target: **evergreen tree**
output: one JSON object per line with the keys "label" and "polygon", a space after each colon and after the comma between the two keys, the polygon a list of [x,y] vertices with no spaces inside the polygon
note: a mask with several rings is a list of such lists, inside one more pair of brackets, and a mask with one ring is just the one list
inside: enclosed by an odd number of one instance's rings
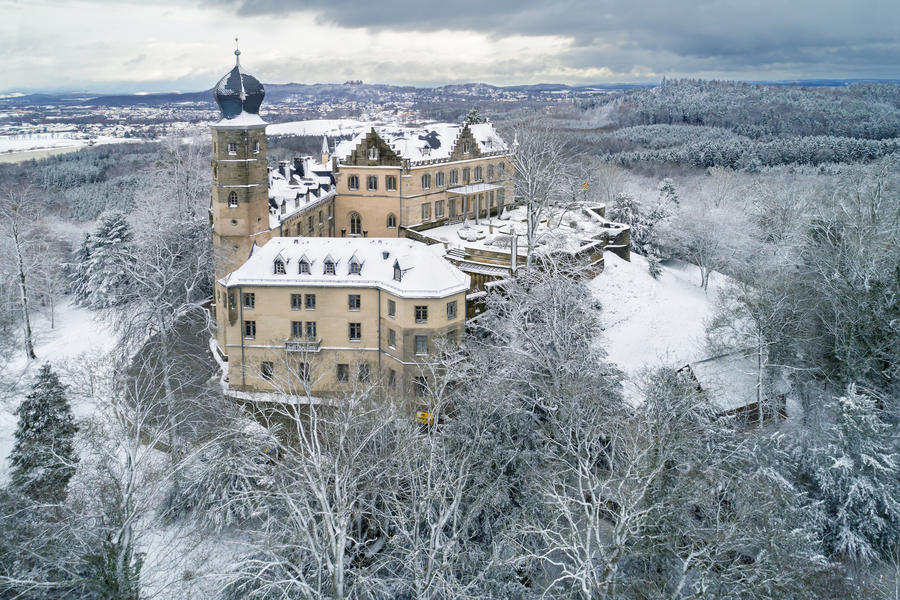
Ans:
{"label": "evergreen tree", "polygon": [[40,500],[60,501],[65,498],[67,485],[75,471],[75,463],[79,460],[73,443],[77,429],[65,391],[65,387],[51,369],[49,363],[45,363],[40,370],[31,391],[17,409],[18,423],[15,434],[15,442],[10,457],[12,485],[27,495]]}
{"label": "evergreen tree", "polygon": [[90,250],[92,242],[90,233],[85,233],[84,237],[80,246],[73,254],[73,259],[71,263],[67,264],[65,270],[69,285],[69,291],[74,295],[76,303],[83,304],[87,303],[89,297],[88,280],[88,274],[87,270],[90,257]]}
{"label": "evergreen tree", "polygon": [[85,268],[87,299],[85,303],[93,308],[105,308],[118,305],[124,302],[127,296],[128,279],[126,275],[127,267],[133,260],[132,235],[130,227],[123,213],[111,213],[102,217],[95,233],[91,236]]}
{"label": "evergreen tree", "polygon": [[855,560],[869,561],[899,549],[897,533],[900,528],[900,456],[896,451],[896,439],[893,427],[882,419],[875,399],[850,387],[846,394],[837,400],[835,421],[824,428],[822,444],[805,452],[813,495],[823,502],[825,541],[833,551]]}
{"label": "evergreen tree", "polygon": [[477,108],[473,108],[468,112],[465,120],[466,124],[477,124],[486,123],[487,121],[486,117],[481,116]]}

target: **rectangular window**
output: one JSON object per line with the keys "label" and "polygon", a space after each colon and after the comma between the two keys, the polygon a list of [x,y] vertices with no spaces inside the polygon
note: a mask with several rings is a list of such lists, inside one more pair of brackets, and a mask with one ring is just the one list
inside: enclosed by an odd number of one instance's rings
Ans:
{"label": "rectangular window", "polygon": [[438,187],[442,187],[444,184],[444,171],[443,173],[442,171],[435,174],[435,186]]}
{"label": "rectangular window", "polygon": [[305,333],[307,338],[313,339],[317,337],[317,323],[313,321],[307,321],[305,327]]}
{"label": "rectangular window", "polygon": [[245,338],[251,339],[255,338],[256,334],[256,324],[255,320],[244,320],[244,334]]}
{"label": "rectangular window", "polygon": [[247,309],[253,309],[255,306],[255,293],[243,293],[243,307]]}
{"label": "rectangular window", "polygon": [[368,382],[370,379],[370,375],[371,371],[369,363],[360,363],[358,366],[358,378],[360,382]]}
{"label": "rectangular window", "polygon": [[302,274],[309,274],[310,272],[310,263],[305,260],[301,260],[299,263],[299,273]]}
{"label": "rectangular window", "polygon": [[291,338],[301,338],[303,335],[303,321],[291,321]]}
{"label": "rectangular window", "polygon": [[396,315],[396,305],[395,301],[391,300],[387,301],[388,312],[388,316],[391,317],[395,317]]}
{"label": "rectangular window", "polygon": [[453,300],[455,301],[448,302],[446,307],[447,309],[447,319],[452,320],[456,318],[457,314],[457,301]]}
{"label": "rectangular window", "polygon": [[478,166],[474,168],[474,179],[477,181],[482,179],[482,167]]}
{"label": "rectangular window", "polygon": [[440,200],[435,202],[435,218],[442,218],[444,215],[444,200]]}
{"label": "rectangular window", "polygon": [[424,397],[426,393],[427,389],[427,385],[426,381],[424,377],[419,376],[414,378],[414,393],[416,397]]}
{"label": "rectangular window", "polygon": [[274,373],[274,363],[269,361],[262,361],[261,364],[261,375],[263,379],[270,381],[273,379]]}
{"label": "rectangular window", "polygon": [[361,296],[357,294],[348,294],[348,300],[349,310],[354,311],[359,311],[361,308]]}
{"label": "rectangular window", "polygon": [[397,181],[395,176],[390,175],[386,177],[386,189],[389,191],[397,191]]}
{"label": "rectangular window", "polygon": [[349,377],[349,364],[337,364],[337,372],[336,376],[338,382],[347,382]]}
{"label": "rectangular window", "polygon": [[314,216],[309,214],[308,219],[308,233],[311,234],[314,232]]}
{"label": "rectangular window", "polygon": [[349,341],[360,341],[361,337],[361,323],[349,323]]}
{"label": "rectangular window", "polygon": [[397,347],[396,346],[396,331],[393,329],[389,329],[388,332],[388,345],[393,348]]}
{"label": "rectangular window", "polygon": [[470,181],[470,167],[466,167],[462,169],[463,181],[464,184],[468,184]]}
{"label": "rectangular window", "polygon": [[304,299],[305,304],[304,305],[306,310],[314,310],[316,307],[316,298],[315,294],[305,294]]}
{"label": "rectangular window", "polygon": [[335,273],[335,263],[330,261],[326,261],[324,264],[324,274],[330,275],[334,275]]}
{"label": "rectangular window", "polygon": [[318,212],[318,224],[321,225],[323,224],[323,214],[321,210],[319,211]]}
{"label": "rectangular window", "polygon": [[427,336],[423,335],[415,335],[415,349],[416,355],[426,355],[428,351]]}
{"label": "rectangular window", "polygon": [[426,220],[430,219],[430,213],[431,207],[430,203],[426,203],[421,205],[421,209],[422,219]]}
{"label": "rectangular window", "polygon": [[353,190],[359,190],[359,179],[357,175],[350,175],[348,178],[348,189]]}
{"label": "rectangular window", "polygon": [[424,305],[417,305],[414,307],[415,323],[426,323],[428,318],[428,307]]}
{"label": "rectangular window", "polygon": [[302,307],[302,294],[296,293],[291,293],[291,310],[300,310]]}
{"label": "rectangular window", "polygon": [[458,183],[458,170],[453,168],[450,172],[449,178],[449,182],[452,186],[453,185]]}
{"label": "rectangular window", "polygon": [[425,174],[421,176],[421,185],[422,189],[430,189],[431,185],[431,175],[429,174]]}
{"label": "rectangular window", "polygon": [[367,155],[369,160],[378,160],[379,155],[379,151],[378,147],[374,146],[368,148],[368,153]]}
{"label": "rectangular window", "polygon": [[497,200],[498,206],[502,207],[504,205],[505,197],[505,190],[503,189],[498,189],[497,192]]}
{"label": "rectangular window", "polygon": [[237,143],[227,143],[227,151],[229,155],[236,155],[237,153]]}
{"label": "rectangular window", "polygon": [[377,180],[377,176],[371,175],[367,177],[367,190],[374,191],[378,189]]}
{"label": "rectangular window", "polygon": [[260,151],[260,143],[257,141],[255,141],[253,147],[253,152],[254,154],[258,154]]}
{"label": "rectangular window", "polygon": [[457,215],[457,202],[456,198],[451,198],[449,201],[449,211],[450,217],[456,217]]}

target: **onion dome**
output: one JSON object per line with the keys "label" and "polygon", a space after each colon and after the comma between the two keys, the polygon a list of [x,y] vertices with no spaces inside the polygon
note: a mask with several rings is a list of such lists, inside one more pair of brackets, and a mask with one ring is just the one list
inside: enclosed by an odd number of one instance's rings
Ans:
{"label": "onion dome", "polygon": [[238,117],[241,113],[258,114],[262,102],[265,95],[264,87],[258,79],[243,70],[239,62],[240,50],[235,49],[236,63],[234,68],[219,81],[214,89],[214,96],[224,119],[231,119]]}

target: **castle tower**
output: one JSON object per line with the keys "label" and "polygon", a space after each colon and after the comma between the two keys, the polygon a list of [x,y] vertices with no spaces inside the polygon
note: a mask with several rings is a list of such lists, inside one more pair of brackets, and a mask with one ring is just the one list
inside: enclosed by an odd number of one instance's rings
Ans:
{"label": "castle tower", "polygon": [[265,92],[263,85],[254,77],[243,70],[239,62],[240,50],[235,50],[236,64],[215,86],[214,95],[221,112],[221,119],[211,126],[212,142],[212,194],[211,209],[215,273],[217,279],[236,269],[248,258],[254,241],[265,242],[258,235],[269,230],[269,212],[265,123],[258,114]]}

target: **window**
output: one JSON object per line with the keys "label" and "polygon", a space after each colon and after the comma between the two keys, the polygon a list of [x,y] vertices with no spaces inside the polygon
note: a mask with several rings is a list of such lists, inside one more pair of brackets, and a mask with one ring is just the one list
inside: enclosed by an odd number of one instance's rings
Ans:
{"label": "window", "polygon": [[357,294],[348,294],[348,300],[349,310],[354,311],[359,311],[361,307],[361,296]]}
{"label": "window", "polygon": [[303,337],[303,321],[291,321],[291,338],[299,338]]}
{"label": "window", "polygon": [[414,393],[416,397],[424,397],[426,393],[427,389],[427,383],[425,377],[419,376],[414,378]]}
{"label": "window", "polygon": [[497,190],[497,200],[498,206],[502,207],[504,205],[505,197],[505,190],[501,188]]}
{"label": "window", "polygon": [[487,168],[487,178],[490,180],[494,179],[495,172],[494,167],[493,165],[488,165]]}
{"label": "window", "polygon": [[305,334],[307,338],[313,339],[317,337],[317,323],[313,321],[307,321],[305,325]]}
{"label": "window", "polygon": [[370,146],[367,152],[367,156],[369,160],[378,160],[379,156],[379,150],[377,146]]}
{"label": "window", "polygon": [[273,380],[274,372],[274,363],[269,361],[262,361],[261,364],[261,370],[260,368],[262,378],[269,381]]}
{"label": "window", "polygon": [[396,216],[392,213],[387,216],[387,227],[390,228],[395,228],[397,227]]}
{"label": "window", "polygon": [[255,338],[256,334],[256,324],[255,320],[244,320],[244,334],[245,338],[251,339]]}
{"label": "window", "polygon": [[361,235],[362,231],[361,222],[361,218],[359,214],[355,212],[351,212],[349,216],[350,232],[351,235]]}
{"label": "window", "polygon": [[505,176],[506,164],[502,162],[498,163],[498,167],[499,177],[502,178]]}
{"label": "window", "polygon": [[463,153],[468,154],[470,151],[470,143],[469,141],[465,141],[463,144]]}
{"label": "window", "polygon": [[308,221],[307,225],[308,233],[311,234],[314,232],[314,217],[313,215],[309,215],[307,221]]}
{"label": "window", "polygon": [[318,224],[321,225],[323,224],[323,214],[321,210],[319,211],[318,212]]}
{"label": "window", "polygon": [[415,351],[416,355],[426,355],[428,352],[427,336],[423,335],[415,335]]}
{"label": "window", "polygon": [[454,320],[457,316],[457,301],[453,300],[455,301],[448,302],[446,307],[447,313],[447,320]]}
{"label": "window", "polygon": [[458,183],[458,170],[456,169],[452,169],[449,174],[449,182],[452,186],[453,185]]}
{"label": "window", "polygon": [[361,264],[358,262],[351,262],[349,268],[349,274],[360,275],[361,273]]}
{"label": "window", "polygon": [[228,206],[233,208],[238,206],[238,196],[235,191],[231,191],[228,196]]}
{"label": "window", "polygon": [[351,322],[348,327],[349,331],[349,341],[360,341],[361,337],[361,323],[355,323]]}
{"label": "window", "polygon": [[421,185],[422,189],[429,189],[431,186],[431,175],[429,174],[425,174],[421,176]]}
{"label": "window", "polygon": [[450,217],[453,217],[457,216],[457,199],[452,197],[449,201],[449,209]]}
{"label": "window", "polygon": [[478,181],[482,179],[482,167],[477,165],[474,169],[474,180]]}
{"label": "window", "polygon": [[314,310],[316,307],[316,298],[315,294],[305,294],[304,303],[305,309],[310,310]]}
{"label": "window", "polygon": [[285,264],[283,260],[279,259],[275,259],[274,264],[274,274],[286,274]]}
{"label": "window", "polygon": [[304,259],[299,262],[299,274],[309,274],[310,272],[310,265],[308,261]]}
{"label": "window", "polygon": [[425,305],[418,305],[414,307],[415,323],[426,323],[428,318],[428,307]]}
{"label": "window", "polygon": [[243,307],[247,309],[251,309],[255,308],[255,293],[243,293]]}
{"label": "window", "polygon": [[421,205],[421,210],[422,220],[426,220],[430,219],[431,206],[429,202]]}
{"label": "window", "polygon": [[463,181],[464,184],[468,184],[470,181],[470,173],[471,169],[469,167],[465,167],[462,171]]}
{"label": "window", "polygon": [[391,300],[387,300],[388,312],[388,316],[393,317],[397,316],[396,315],[396,305],[395,301]]}
{"label": "window", "polygon": [[373,191],[378,189],[377,180],[378,180],[377,176],[371,175],[367,177],[367,189]]}
{"label": "window", "polygon": [[237,153],[237,143],[232,142],[227,144],[227,151],[229,155],[236,155]]}
{"label": "window", "polygon": [[389,387],[394,388],[396,387],[396,371],[392,369],[390,371],[389,369],[388,383]]}
{"label": "window", "polygon": [[490,191],[488,195],[489,197],[489,207],[493,207],[495,204],[495,196],[494,191]]}
{"label": "window", "polygon": [[443,173],[442,171],[435,174],[435,186],[438,187],[442,187],[444,184],[444,171]]}
{"label": "window", "polygon": [[388,332],[388,345],[393,348],[397,347],[396,346],[396,331],[393,329],[389,329]]}
{"label": "window", "polygon": [[359,180],[358,176],[354,175],[350,175],[348,178],[348,188],[351,190],[359,190]]}
{"label": "window", "polygon": [[358,366],[358,378],[360,382],[368,382],[370,379],[370,375],[371,371],[369,363],[360,363]]}
{"label": "window", "polygon": [[397,181],[396,176],[390,175],[386,177],[386,190],[391,191],[397,191]]}
{"label": "window", "polygon": [[326,260],[324,264],[324,274],[329,275],[335,275],[335,263],[330,260]]}
{"label": "window", "polygon": [[302,294],[296,293],[291,293],[291,310],[300,310],[302,307]]}
{"label": "window", "polygon": [[253,147],[253,152],[254,154],[258,154],[260,151],[260,145],[259,141],[255,141]]}
{"label": "window", "polygon": [[336,377],[338,382],[347,382],[349,377],[349,364],[337,364],[337,373]]}
{"label": "window", "polygon": [[402,271],[398,263],[395,262],[393,270],[393,279],[396,281],[402,281]]}
{"label": "window", "polygon": [[442,218],[444,215],[444,200],[440,200],[435,202],[435,218]]}

